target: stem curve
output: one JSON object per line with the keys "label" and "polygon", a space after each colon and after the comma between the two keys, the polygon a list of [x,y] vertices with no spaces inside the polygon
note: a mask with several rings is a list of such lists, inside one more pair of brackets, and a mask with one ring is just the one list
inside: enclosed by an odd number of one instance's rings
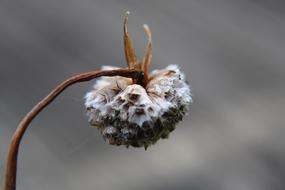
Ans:
{"label": "stem curve", "polygon": [[26,115],[21,121],[18,126],[11,139],[11,142],[9,147],[4,178],[4,185],[3,190],[16,190],[16,184],[17,164],[17,160],[20,143],[23,136],[25,132],[29,125],[36,116],[47,106],[62,92],[68,87],[76,83],[81,82],[88,81],[98,77],[105,76],[119,76],[131,78],[136,79],[136,81],[142,81],[143,76],[143,72],[138,70],[130,69],[118,69],[116,70],[97,70],[84,73],[71,77],[61,83],[55,88],[44,98],[33,107]]}

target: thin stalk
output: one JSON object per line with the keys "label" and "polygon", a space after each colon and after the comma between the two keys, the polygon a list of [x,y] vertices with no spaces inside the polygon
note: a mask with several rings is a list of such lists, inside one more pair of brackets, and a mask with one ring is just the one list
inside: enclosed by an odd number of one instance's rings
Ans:
{"label": "thin stalk", "polygon": [[143,72],[138,70],[130,69],[118,69],[116,70],[100,70],[83,73],[72,77],[64,81],[55,88],[49,94],[33,107],[21,121],[18,126],[11,139],[11,142],[8,151],[5,174],[4,179],[4,185],[3,190],[16,190],[16,184],[17,164],[17,160],[20,143],[23,136],[25,132],[29,125],[36,116],[48,105],[62,92],[68,87],[76,83],[81,82],[88,81],[98,77],[105,76],[119,76],[131,78],[135,79],[141,83],[143,76]]}

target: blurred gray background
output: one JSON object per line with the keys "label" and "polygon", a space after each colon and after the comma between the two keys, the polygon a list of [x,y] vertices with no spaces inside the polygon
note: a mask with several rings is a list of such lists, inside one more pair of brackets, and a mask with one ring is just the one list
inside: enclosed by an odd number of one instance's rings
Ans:
{"label": "blurred gray background", "polygon": [[90,89],[94,81],[75,85],[68,89],[34,120],[24,137],[19,155],[18,178],[18,189],[25,190],[94,190],[159,189],[228,190],[285,190],[285,127],[285,91],[284,87],[285,75],[285,0],[258,0],[236,1],[232,0],[150,1],[128,0],[21,0],[0,0],[0,170],[2,183],[5,159],[10,139],[20,120],[33,106],[61,81],[75,74],[97,69],[103,65],[126,66],[123,52],[122,31],[122,17],[125,10],[130,10],[129,29],[139,56],[142,56],[147,41],[141,25],[147,23],[152,30],[154,44],[153,69],[165,67],[169,64],[179,64],[186,74],[193,90],[194,100],[190,113],[172,134],[168,140],[160,140],[155,146],[151,146],[148,150],[110,146],[105,143],[97,130],[89,127],[83,104],[83,96]]}

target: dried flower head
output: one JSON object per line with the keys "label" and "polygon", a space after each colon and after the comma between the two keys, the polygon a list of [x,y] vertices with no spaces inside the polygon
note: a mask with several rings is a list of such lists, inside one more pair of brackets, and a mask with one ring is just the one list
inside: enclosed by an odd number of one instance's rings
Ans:
{"label": "dried flower head", "polygon": [[[151,33],[148,26],[144,25],[145,31],[148,37],[148,43],[146,49],[145,55],[142,61],[138,61],[127,30],[128,11],[124,19],[124,43],[126,60],[129,68],[133,68],[141,70],[145,73],[142,81],[135,81],[131,79],[122,77],[103,77],[96,82],[92,91],[87,93],[85,97],[85,104],[90,124],[97,127],[101,132],[104,138],[109,144],[118,145],[122,145],[140,147],[144,146],[146,148],[150,145],[155,143],[158,139],[168,137],[168,134],[175,129],[175,125],[180,121],[186,113],[189,105],[192,101],[190,88],[185,80],[185,76],[176,65],[171,65],[161,70],[156,70],[149,73],[149,67],[152,55],[152,42]],[[119,69],[114,67],[106,66],[102,70],[108,70]]]}

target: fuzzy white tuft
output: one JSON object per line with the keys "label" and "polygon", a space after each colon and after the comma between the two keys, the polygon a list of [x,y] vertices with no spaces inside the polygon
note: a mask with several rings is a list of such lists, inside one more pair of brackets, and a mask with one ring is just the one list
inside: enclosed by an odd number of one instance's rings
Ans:
{"label": "fuzzy white tuft", "polygon": [[[92,91],[87,93],[85,97],[85,104],[90,123],[100,129],[104,137],[110,144],[140,146],[147,146],[155,142],[160,138],[166,137],[170,131],[174,129],[177,122],[181,120],[192,100],[190,88],[186,82],[184,75],[176,65],[171,65],[162,70],[155,70],[150,75],[150,80],[145,88],[136,84],[132,84],[132,80],[124,77],[103,77],[96,82]],[[106,70],[117,68],[111,67],[102,67]]]}

